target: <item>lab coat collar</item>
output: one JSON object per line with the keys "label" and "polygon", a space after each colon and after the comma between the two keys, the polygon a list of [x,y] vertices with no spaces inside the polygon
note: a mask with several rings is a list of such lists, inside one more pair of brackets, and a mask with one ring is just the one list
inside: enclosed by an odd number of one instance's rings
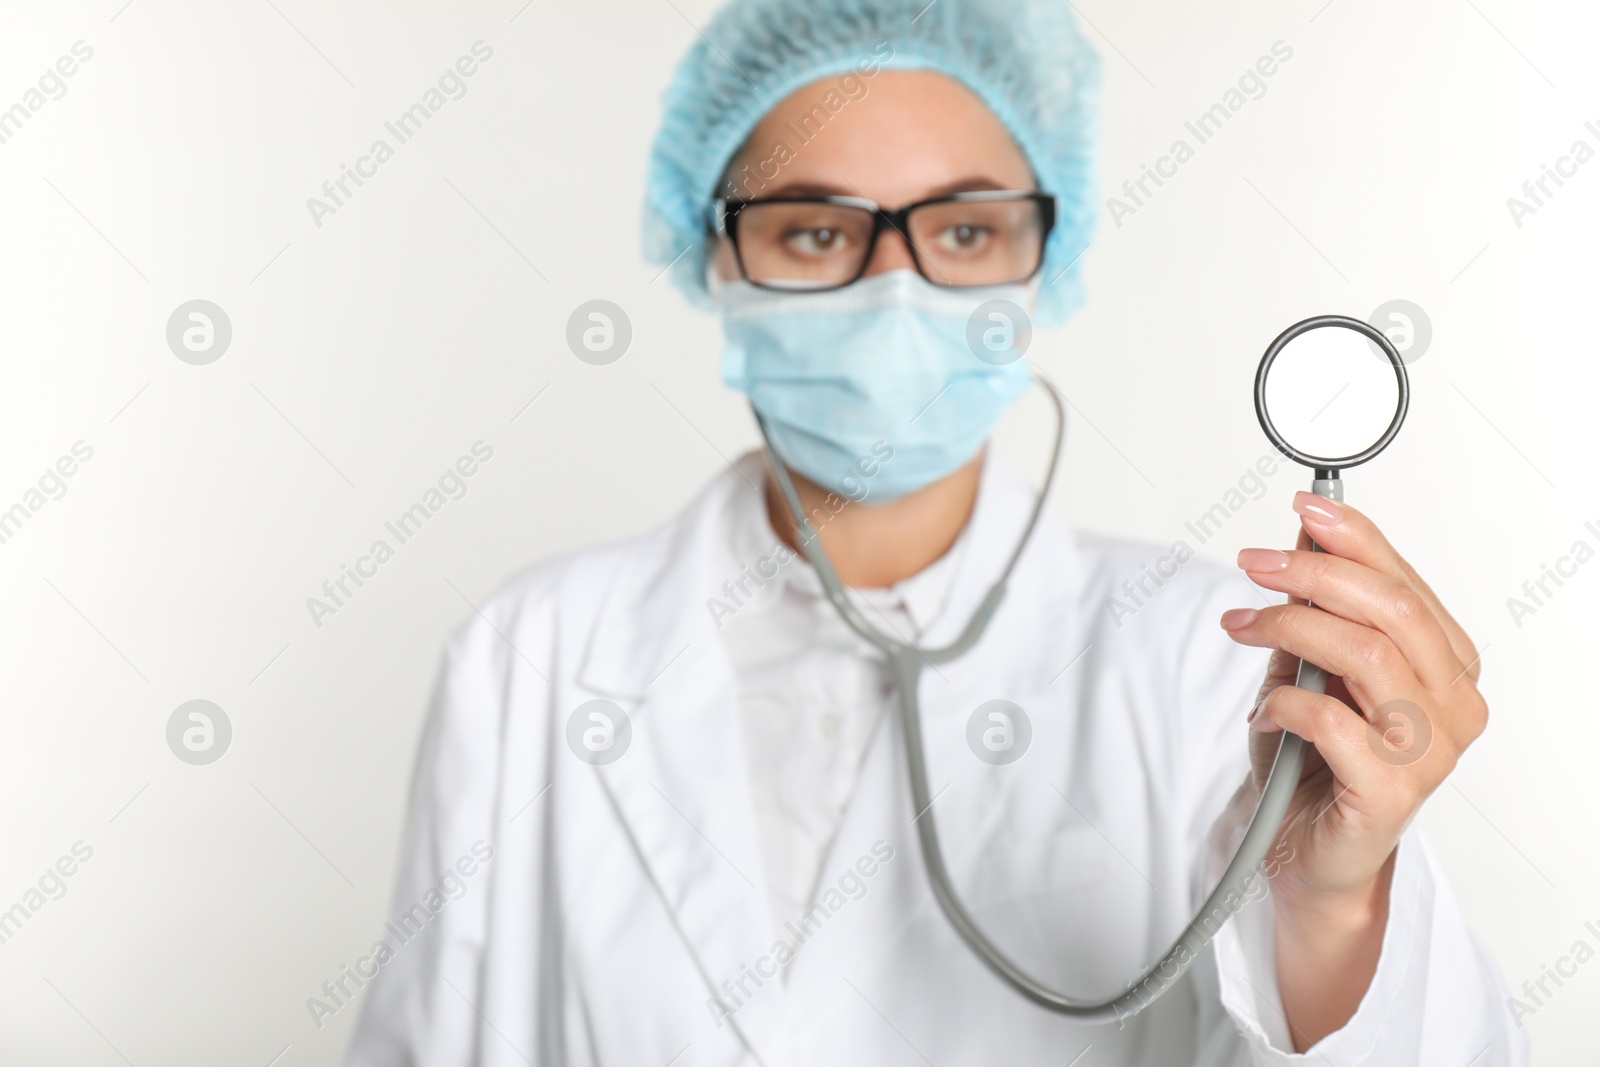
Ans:
{"label": "lab coat collar", "polygon": [[[764,511],[758,504],[759,527],[750,524],[751,499],[760,502],[764,465],[759,452],[750,452],[715,479],[677,518],[644,541],[633,565],[624,568],[614,577],[580,672],[584,686],[618,698],[641,698],[658,677],[677,670],[675,658],[716,637],[717,600],[729,604],[724,583],[737,582],[746,563],[752,566],[778,544]],[[929,643],[955,637],[986,595],[1027,520],[1036,492],[1013,464],[988,447],[972,517],[951,549],[927,569],[893,587]],[[780,570],[787,580],[821,595],[814,570],[799,556]],[[1053,526],[1056,552],[1068,531]],[[1037,554],[1038,546],[1030,545],[1027,554]],[[759,609],[761,595],[751,604]]]}
{"label": "lab coat collar", "polygon": [[[750,453],[709,484],[679,516],[639,542],[611,581],[578,671],[579,684],[603,696],[637,702],[674,677],[722,678],[732,685],[731,666],[717,632],[718,606],[726,582],[738,579],[741,564],[729,563],[730,530],[749,514],[750,501],[761,497],[762,464],[758,453]],[[989,591],[1015,546],[1035,503],[1037,490],[1013,463],[992,447],[986,450],[974,512],[954,547],[927,570],[898,586],[921,633],[919,644],[935,648],[957,638]],[[1020,561],[1004,601],[1021,610],[1002,613],[1032,617],[1035,628],[1069,616],[1072,605],[1059,602],[1065,591],[1080,588],[1075,536],[1046,513]],[[808,564],[798,558],[786,567],[815,581]],[[766,553],[777,543],[758,535],[754,545]],[[725,725],[737,737],[735,710]],[[1021,666],[1014,654],[1006,670],[1012,674]],[[1051,602],[1038,603],[1045,590],[1053,592]],[[930,581],[938,569],[949,572]]]}

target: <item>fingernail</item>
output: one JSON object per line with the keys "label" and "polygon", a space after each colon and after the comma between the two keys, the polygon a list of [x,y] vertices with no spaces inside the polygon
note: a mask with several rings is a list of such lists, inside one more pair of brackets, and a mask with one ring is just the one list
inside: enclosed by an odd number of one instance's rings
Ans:
{"label": "fingernail", "polygon": [[1252,713],[1247,723],[1251,730],[1258,732],[1271,733],[1278,730],[1274,723],[1266,717],[1259,714],[1267,701],[1264,698]]}
{"label": "fingernail", "polygon": [[1229,631],[1234,631],[1245,628],[1255,621],[1259,613],[1256,609],[1245,608],[1243,609],[1231,609],[1223,613],[1220,620],[1222,628]]}
{"label": "fingernail", "polygon": [[1287,553],[1279,550],[1256,548],[1247,548],[1238,552],[1237,565],[1243,570],[1253,572],[1270,572],[1281,571],[1287,568],[1290,562],[1290,558]]}
{"label": "fingernail", "polygon": [[1266,698],[1262,698],[1251,710],[1247,717],[1247,723],[1252,723],[1256,718],[1266,703]]}
{"label": "fingernail", "polygon": [[1293,500],[1293,509],[1309,521],[1321,525],[1335,525],[1343,519],[1343,511],[1336,504],[1324,497],[1304,491],[1298,491]]}

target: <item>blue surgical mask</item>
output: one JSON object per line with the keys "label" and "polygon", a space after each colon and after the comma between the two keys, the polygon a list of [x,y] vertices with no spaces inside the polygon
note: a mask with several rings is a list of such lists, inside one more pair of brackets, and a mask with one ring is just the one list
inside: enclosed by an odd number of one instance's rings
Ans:
{"label": "blue surgical mask", "polygon": [[896,270],[869,277],[844,288],[820,293],[771,291],[744,282],[724,283],[716,291],[727,342],[722,367],[725,384],[747,396],[764,421],[776,452],[787,466],[817,484],[853,500],[885,503],[927,486],[957,470],[979,452],[1005,410],[1032,382],[1021,353],[1030,329],[1018,313],[1030,303],[1031,293],[1024,284],[958,290],[934,286],[912,270]]}

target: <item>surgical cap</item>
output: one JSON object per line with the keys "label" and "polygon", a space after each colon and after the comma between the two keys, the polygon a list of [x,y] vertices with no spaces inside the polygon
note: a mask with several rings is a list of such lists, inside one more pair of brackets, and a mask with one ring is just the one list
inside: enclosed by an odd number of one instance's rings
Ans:
{"label": "surgical cap", "polygon": [[1010,131],[1030,163],[1040,188],[1058,198],[1057,222],[1047,244],[1035,313],[1038,326],[1062,323],[1083,299],[1077,261],[1090,241],[1097,212],[1094,154],[1098,132],[1099,58],[1079,33],[1065,0],[732,0],[714,16],[678,67],[665,96],[663,121],[649,160],[644,240],[647,259],[671,270],[675,281],[698,305],[707,306],[710,203],[730,161],[768,111],[799,88],[825,78],[880,69],[931,70],[954,78],[975,93]]}

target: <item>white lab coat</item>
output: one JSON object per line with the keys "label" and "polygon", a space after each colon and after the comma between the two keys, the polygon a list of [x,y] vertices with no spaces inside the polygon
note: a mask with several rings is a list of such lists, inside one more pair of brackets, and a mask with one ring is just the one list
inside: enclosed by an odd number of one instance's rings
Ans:
{"label": "white lab coat", "polygon": [[[1355,1018],[1305,1056],[1291,1056],[1272,971],[1270,896],[1246,906],[1175,989],[1124,1027],[1083,1025],[1032,1006],[1003,985],[961,943],[931,898],[916,841],[897,720],[884,717],[822,874],[821,906],[793,939],[786,981],[750,976],[776,969],[734,680],[707,603],[733,574],[719,551],[729,511],[760,477],[749,459],[718,478],[676,518],[646,536],[536,565],[509,583],[452,635],[419,753],[395,912],[411,918],[382,932],[393,954],[356,967],[372,978],[349,1060],[354,1067],[556,1064],[640,1067],[987,1064],[1180,1065],[1291,1064],[1493,1067],[1527,1062],[1495,965],[1467,929],[1443,876],[1414,828],[1401,843],[1380,966]],[[1246,715],[1266,658],[1236,645],[1216,625],[1222,610],[1262,601],[1241,576],[1193,559],[1129,617],[1106,603],[1171,549],[1078,535],[1045,518],[983,640],[962,658],[923,673],[920,696],[936,818],[957,890],[997,940],[1037,976],[1076,996],[1105,996],[1160,956],[1189,917],[1234,823],[1218,819],[1247,768]],[[1003,460],[990,456],[950,598],[925,643],[939,645],[956,635],[988,588],[1032,505],[1032,490]],[[967,721],[979,704],[1001,697],[1022,706],[1033,725],[1031,748],[1015,765],[990,767],[968,750]],[[570,713],[591,699],[611,699],[630,716],[632,740],[620,760],[597,768],[577,759],[565,740]],[[478,844],[493,860],[454,866]]]}

